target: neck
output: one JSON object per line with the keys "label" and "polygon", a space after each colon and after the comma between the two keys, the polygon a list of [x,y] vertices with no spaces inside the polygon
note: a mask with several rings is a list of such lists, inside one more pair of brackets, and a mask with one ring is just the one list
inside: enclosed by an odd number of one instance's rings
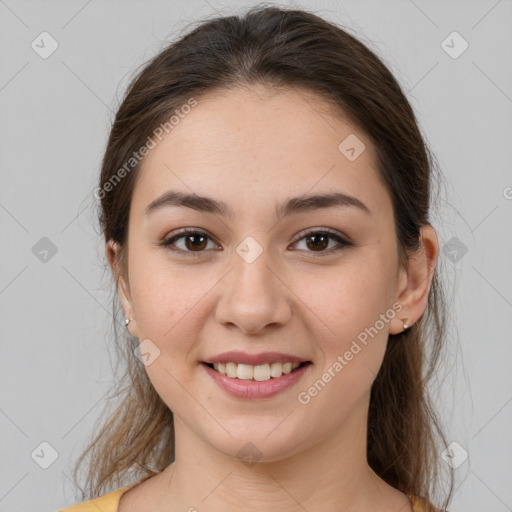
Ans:
{"label": "neck", "polygon": [[249,512],[271,511],[288,512],[300,510],[336,510],[342,512],[351,512],[365,510],[383,510],[383,496],[392,494],[396,502],[399,492],[384,483],[368,466],[366,457],[368,401],[360,406],[330,438],[276,461],[260,461],[252,465],[218,451],[205,442],[175,417],[176,454],[174,463],[166,469],[169,478],[165,502],[169,504],[168,510],[204,510],[230,512],[238,512],[243,505],[243,510]]}

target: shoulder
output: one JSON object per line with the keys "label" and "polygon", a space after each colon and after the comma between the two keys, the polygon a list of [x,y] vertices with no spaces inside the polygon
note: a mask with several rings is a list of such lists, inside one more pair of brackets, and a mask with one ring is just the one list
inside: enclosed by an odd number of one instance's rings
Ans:
{"label": "shoulder", "polygon": [[138,483],[138,482],[121,488],[113,492],[88,501],[85,501],[64,509],[59,510],[58,512],[117,512],[120,499],[123,494]]}

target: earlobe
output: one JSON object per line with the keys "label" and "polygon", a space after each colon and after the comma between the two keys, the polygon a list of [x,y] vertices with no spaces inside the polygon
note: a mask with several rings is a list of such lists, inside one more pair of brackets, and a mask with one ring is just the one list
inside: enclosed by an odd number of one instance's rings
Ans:
{"label": "earlobe", "polygon": [[426,307],[433,277],[439,252],[439,248],[437,235],[433,227],[429,225],[424,225],[420,231],[420,248],[410,256],[408,260],[408,270],[402,270],[398,301],[403,305],[403,310],[390,330],[391,334],[397,334],[411,327],[423,314]]}
{"label": "earlobe", "polygon": [[131,294],[129,286],[121,274],[118,265],[117,255],[120,248],[119,244],[111,240],[107,243],[106,250],[106,256],[118,287],[117,292],[118,292],[123,311],[124,318],[129,319],[129,323],[125,321],[125,325],[133,337],[138,337],[138,331],[134,315],[133,307],[131,299]]}
{"label": "earlobe", "polygon": [[410,323],[409,318],[403,316],[403,312],[391,320],[389,334],[395,335],[404,332],[411,327]]}
{"label": "earlobe", "polygon": [[139,336],[136,321],[129,286],[121,275],[119,278],[119,295],[122,305],[125,319],[128,319],[128,322],[125,321],[125,325],[131,335],[138,338]]}
{"label": "earlobe", "polygon": [[128,317],[125,317],[124,322],[125,326],[132,336],[136,337],[137,339],[139,336],[137,327],[135,321],[132,322],[132,319]]}

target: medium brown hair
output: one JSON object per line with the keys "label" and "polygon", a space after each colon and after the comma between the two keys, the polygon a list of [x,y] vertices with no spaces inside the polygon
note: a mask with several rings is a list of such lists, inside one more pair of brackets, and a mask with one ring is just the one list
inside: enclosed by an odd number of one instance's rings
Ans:
{"label": "medium brown hair", "polygon": [[[396,236],[401,264],[407,267],[407,258],[420,247],[419,228],[428,224],[435,161],[421,133],[411,107],[395,78],[377,55],[347,31],[308,11],[262,5],[251,8],[244,16],[227,16],[205,20],[151,59],[131,82],[114,121],[103,160],[99,184],[100,196],[99,221],[106,242],[112,240],[121,246],[116,257],[120,275],[126,276],[127,235],[130,205],[140,161],[126,171],[126,163],[180,107],[190,100],[220,89],[261,84],[271,87],[288,88],[313,92],[334,106],[363,131],[375,147],[379,173],[392,199]],[[427,388],[445,343],[446,326],[444,293],[436,268],[425,312],[413,326],[400,334],[390,335],[381,369],[372,386],[368,422],[367,451],[368,464],[384,481],[405,493],[425,497],[431,504],[441,488],[439,447],[447,444]],[[75,474],[87,455],[89,459],[85,490],[81,499],[93,498],[127,483],[128,474],[141,481],[160,472],[174,460],[173,414],[152,386],[143,365],[132,353],[139,340],[118,336],[116,325],[120,309],[116,293],[119,276],[117,274],[113,299],[114,315],[114,333],[124,372],[111,397],[121,396],[120,403],[82,454],[75,468]],[[450,501],[453,489],[453,471],[444,465],[449,474],[449,488],[437,505],[445,509]]]}

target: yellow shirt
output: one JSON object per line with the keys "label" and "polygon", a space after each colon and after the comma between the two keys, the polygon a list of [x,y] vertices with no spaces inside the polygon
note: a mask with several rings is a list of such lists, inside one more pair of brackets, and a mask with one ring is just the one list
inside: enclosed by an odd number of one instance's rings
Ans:
{"label": "yellow shirt", "polygon": [[123,494],[140,482],[137,482],[121,488],[116,491],[88,501],[86,501],[58,511],[59,512],[117,512],[120,499]]}
{"label": "yellow shirt", "polygon": [[[120,499],[123,494],[140,482],[135,482],[116,491],[92,500],[86,501],[58,511],[59,512],[117,512]],[[425,510],[422,498],[417,498],[411,495],[408,495],[413,507],[413,512],[424,512]]]}

